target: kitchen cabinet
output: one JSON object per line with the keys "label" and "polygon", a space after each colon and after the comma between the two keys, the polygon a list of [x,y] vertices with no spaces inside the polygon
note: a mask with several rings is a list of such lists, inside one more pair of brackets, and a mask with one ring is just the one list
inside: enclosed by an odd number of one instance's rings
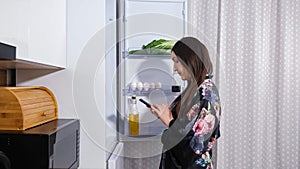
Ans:
{"label": "kitchen cabinet", "polygon": [[[50,66],[62,68],[66,68],[66,13],[67,1],[65,0],[2,0],[0,8],[0,19],[1,23],[0,32],[0,42],[16,47],[15,63],[8,62],[0,63],[1,67],[14,68],[25,68],[30,68],[30,65],[36,63],[46,66]],[[29,66],[25,66],[29,64]]]}

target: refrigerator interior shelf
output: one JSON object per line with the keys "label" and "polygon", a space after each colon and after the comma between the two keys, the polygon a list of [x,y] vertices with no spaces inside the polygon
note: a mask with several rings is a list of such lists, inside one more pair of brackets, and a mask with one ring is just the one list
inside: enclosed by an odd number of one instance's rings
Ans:
{"label": "refrigerator interior shelf", "polygon": [[126,136],[124,135],[120,136],[120,141],[123,142],[140,141],[138,142],[149,141],[160,141],[161,139],[161,132],[160,134],[152,135],[126,135]]}
{"label": "refrigerator interior shelf", "polygon": [[166,3],[183,3],[186,1],[182,0],[129,0],[127,1],[136,2],[151,2]]}
{"label": "refrigerator interior shelf", "polygon": [[129,54],[129,52],[123,52],[123,58],[132,59],[148,59],[152,58],[157,59],[171,59],[171,55],[169,54],[163,54],[165,55],[157,54]]}
{"label": "refrigerator interior shelf", "polygon": [[172,92],[171,89],[150,89],[147,91],[143,91],[145,90],[139,91],[137,90],[133,91],[129,89],[123,89],[123,96],[130,96],[134,95],[141,96],[147,96],[153,92],[158,90],[162,93],[168,96],[177,96],[181,93],[179,92]]}

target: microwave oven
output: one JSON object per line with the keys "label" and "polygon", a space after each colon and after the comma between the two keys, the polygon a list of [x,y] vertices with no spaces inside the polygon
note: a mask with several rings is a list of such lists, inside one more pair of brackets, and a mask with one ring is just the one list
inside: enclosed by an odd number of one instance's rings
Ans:
{"label": "microwave oven", "polygon": [[12,131],[6,130],[0,130],[0,161],[0,167],[7,169],[18,169],[23,168],[38,169],[79,168],[79,140],[80,124],[78,119],[57,119],[41,125],[22,131],[16,130]]}

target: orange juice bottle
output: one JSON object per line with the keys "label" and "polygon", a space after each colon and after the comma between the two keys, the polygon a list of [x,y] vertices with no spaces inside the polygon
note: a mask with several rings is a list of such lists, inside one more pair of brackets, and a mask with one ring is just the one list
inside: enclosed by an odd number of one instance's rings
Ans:
{"label": "orange juice bottle", "polygon": [[130,110],[129,115],[129,134],[132,135],[138,135],[139,133],[139,113],[137,109],[137,100],[135,95],[134,94],[131,98]]}

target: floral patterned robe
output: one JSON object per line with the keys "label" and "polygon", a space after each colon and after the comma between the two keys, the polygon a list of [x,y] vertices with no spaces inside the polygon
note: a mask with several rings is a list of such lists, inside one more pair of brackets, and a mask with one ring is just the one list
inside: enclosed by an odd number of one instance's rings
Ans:
{"label": "floral patterned robe", "polygon": [[171,108],[174,119],[170,123],[169,128],[163,132],[161,140],[163,144],[163,151],[160,165],[160,169],[212,169],[211,152],[213,146],[216,139],[220,137],[219,127],[221,111],[219,95],[216,86],[212,83],[211,79],[206,79],[201,85],[198,92],[195,94],[188,112],[184,118],[177,118],[175,111],[179,98],[175,99],[175,106]]}

